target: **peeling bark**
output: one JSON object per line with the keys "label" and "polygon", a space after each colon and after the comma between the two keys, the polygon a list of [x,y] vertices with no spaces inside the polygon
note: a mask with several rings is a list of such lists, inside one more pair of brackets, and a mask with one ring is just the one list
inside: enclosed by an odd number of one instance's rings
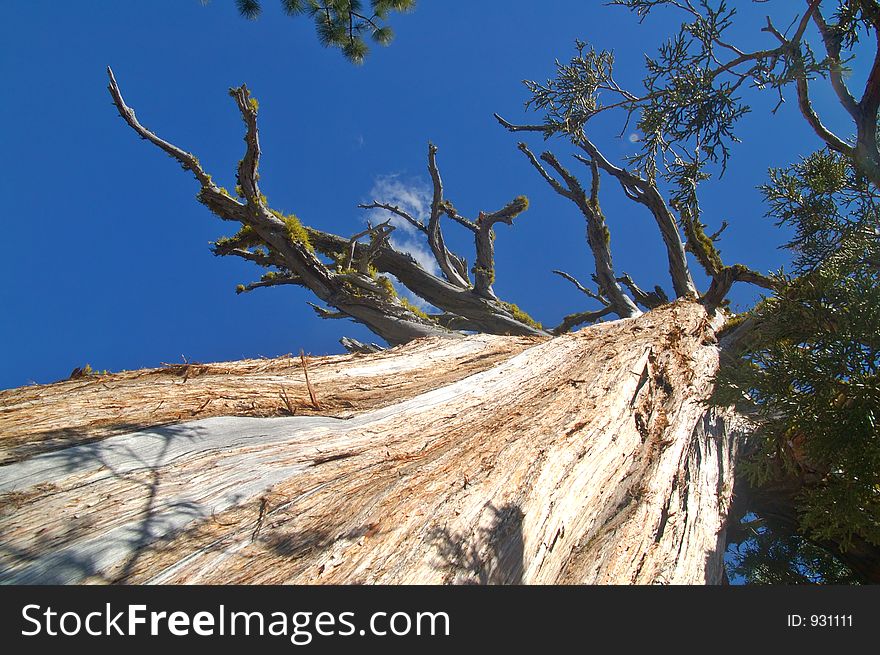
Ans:
{"label": "peeling bark", "polygon": [[[710,318],[698,303],[679,301],[635,318],[605,323],[550,340],[491,336],[421,341],[377,354],[321,358],[309,362],[309,377],[327,416],[219,417],[122,433],[29,456],[0,467],[0,582],[255,583],[720,583],[723,579],[724,521],[731,497],[739,424],[733,413],[705,406],[720,356],[714,336],[720,317]],[[27,406],[34,425],[88,424],[74,413],[59,411],[74,396],[102,392],[70,382],[38,389],[43,402]],[[302,371],[293,366],[243,375],[272,377],[271,388],[283,381],[293,405],[307,397]],[[2,434],[21,410],[21,389],[0,396]],[[360,394],[374,399],[344,414],[330,401]],[[194,379],[168,387],[171,402],[181,405]],[[243,381],[232,374],[228,387]]]}

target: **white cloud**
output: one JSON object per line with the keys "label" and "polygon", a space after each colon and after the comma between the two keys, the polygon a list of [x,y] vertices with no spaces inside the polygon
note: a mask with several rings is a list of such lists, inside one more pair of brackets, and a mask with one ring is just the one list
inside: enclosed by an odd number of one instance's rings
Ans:
{"label": "white cloud", "polygon": [[[398,207],[409,215],[426,224],[429,218],[432,192],[425,182],[419,181],[404,183],[397,174],[378,176],[369,194],[368,202],[374,201]],[[393,247],[397,250],[411,255],[422,268],[437,276],[441,275],[439,268],[427,244],[425,235],[404,219],[384,209],[371,209],[366,212],[366,219],[375,225],[390,219],[395,228],[390,240]],[[388,275],[400,295],[423,311],[438,311],[434,307],[402,285],[394,276]]]}
{"label": "white cloud", "polygon": [[[370,192],[369,200],[396,206],[416,219],[426,223],[429,216],[432,192],[424,182],[404,183],[398,175],[384,175],[377,178]],[[390,219],[395,228],[390,241],[395,249],[409,254],[427,271],[435,275],[440,275],[439,269],[422,233],[404,219],[384,209],[372,209],[367,211],[367,218],[375,225]]]}

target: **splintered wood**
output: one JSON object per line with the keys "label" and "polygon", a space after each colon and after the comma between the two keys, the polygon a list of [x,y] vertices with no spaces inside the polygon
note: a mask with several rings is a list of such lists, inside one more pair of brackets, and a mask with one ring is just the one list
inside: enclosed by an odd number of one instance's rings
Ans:
{"label": "splintered wood", "polygon": [[[0,391],[0,465],[31,455],[142,428],[216,416],[257,416],[306,415],[318,413],[316,387],[321,393],[321,412],[325,415],[341,416],[387,405],[485,369],[540,341],[537,337],[498,338],[481,335],[467,340],[423,339],[401,347],[369,356],[351,355],[320,357],[288,357],[207,364],[177,364],[158,368],[81,378],[64,382]],[[431,368],[423,367],[426,360],[431,360]]]}
{"label": "splintered wood", "polygon": [[262,583],[718,583],[723,577],[723,523],[731,495],[739,427],[732,414],[705,406],[718,361],[713,323],[698,304],[677,302],[637,318],[596,325],[578,333],[548,340],[481,335],[458,340],[428,339],[373,355],[308,358],[255,361],[207,365],[181,372],[141,371],[0,393],[0,431],[7,463],[0,468],[0,582]]}

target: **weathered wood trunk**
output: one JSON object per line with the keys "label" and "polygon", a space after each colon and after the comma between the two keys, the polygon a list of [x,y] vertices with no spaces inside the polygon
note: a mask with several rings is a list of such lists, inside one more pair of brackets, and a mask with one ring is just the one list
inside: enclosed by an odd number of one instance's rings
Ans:
{"label": "weathered wood trunk", "polygon": [[723,581],[724,522],[731,495],[739,426],[735,415],[705,406],[720,356],[713,335],[720,319],[709,319],[700,304],[677,302],[636,318],[608,323],[558,338],[478,336],[455,340],[425,339],[383,353],[308,359],[307,381],[299,358],[135,372],[0,393],[0,419],[5,463],[0,469],[0,582],[257,583],[718,583]]}

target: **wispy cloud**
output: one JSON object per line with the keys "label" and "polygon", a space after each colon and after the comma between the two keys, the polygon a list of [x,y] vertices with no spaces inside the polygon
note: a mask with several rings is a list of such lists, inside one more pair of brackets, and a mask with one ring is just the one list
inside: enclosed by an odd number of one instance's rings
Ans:
{"label": "wispy cloud", "polygon": [[[398,175],[384,175],[377,178],[369,194],[369,200],[397,206],[410,215],[423,222],[427,222],[433,193],[424,182],[405,183]],[[434,258],[427,245],[424,235],[404,219],[384,209],[372,209],[367,212],[367,217],[374,225],[390,219],[395,228],[390,241],[395,249],[409,254],[427,271],[439,276],[439,269]]]}
{"label": "wispy cloud", "polygon": [[[397,173],[377,177],[366,202],[374,201],[398,207],[411,216],[424,223],[428,220],[433,193],[424,181],[404,182]],[[367,211],[366,218],[374,225],[389,220],[395,228],[390,240],[393,247],[397,250],[411,255],[420,266],[430,273],[440,276],[439,268],[426,242],[424,234],[404,219],[384,209],[372,209]],[[392,276],[389,276],[400,294],[424,312],[436,309],[413,293]]]}

